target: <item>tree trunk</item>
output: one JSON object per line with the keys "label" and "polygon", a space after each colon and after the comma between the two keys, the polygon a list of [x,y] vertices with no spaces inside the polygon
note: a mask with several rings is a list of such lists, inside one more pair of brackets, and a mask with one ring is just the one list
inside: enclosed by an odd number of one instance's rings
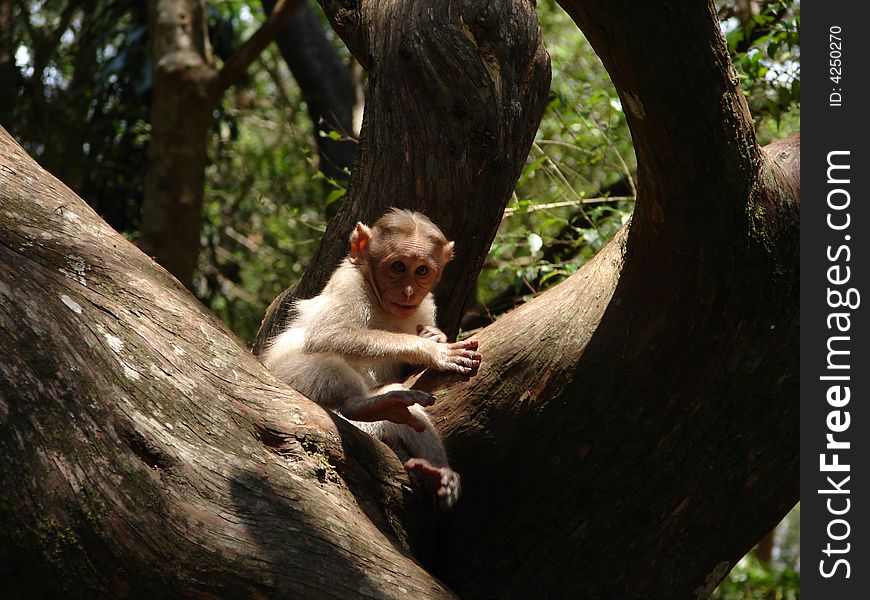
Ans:
{"label": "tree trunk", "polygon": [[149,3],[149,28],[151,33],[153,82],[147,172],[139,246],[190,288],[200,246],[200,231],[206,160],[206,134],[211,124],[216,78],[208,36],[204,3],[199,0],[156,0]]}
{"label": "tree trunk", "polygon": [[147,171],[139,246],[155,259],[187,287],[191,287],[200,245],[201,214],[204,198],[207,133],[212,122],[212,113],[220,97],[241,75],[248,66],[286,23],[300,0],[279,0],[274,11],[258,30],[220,70],[214,68],[203,0],[150,0],[149,5],[149,29],[152,47],[153,81]]}
{"label": "tree trunk", "polygon": [[325,12],[354,55],[368,71],[364,119],[359,147],[347,197],[337,216],[331,221],[321,244],[299,284],[274,302],[255,341],[255,353],[278,331],[293,298],[316,295],[347,250],[346,240],[357,220],[371,223],[391,205],[426,212],[456,244],[457,250],[437,291],[440,324],[449,335],[456,334],[462,309],[469,298],[529,150],[545,106],[550,80],[549,58],[545,50],[532,3],[500,0],[488,3],[466,0],[455,2],[399,2],[376,0],[354,4],[321,0]]}

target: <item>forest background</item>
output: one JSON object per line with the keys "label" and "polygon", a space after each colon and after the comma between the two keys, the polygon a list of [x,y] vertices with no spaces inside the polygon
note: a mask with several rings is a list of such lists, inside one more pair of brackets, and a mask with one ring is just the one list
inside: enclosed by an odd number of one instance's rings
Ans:
{"label": "forest background", "polygon": [[[290,22],[217,97],[209,118],[201,220],[189,272],[171,270],[247,344],[253,344],[268,303],[299,278],[346,193],[364,105],[365,72],[352,58],[315,3],[296,3],[286,9]],[[124,0],[59,1],[0,0],[0,122],[39,163],[78,193],[118,231],[142,248],[143,212],[152,154],[171,154],[171,149],[156,147],[150,117],[155,91],[146,4]],[[476,298],[462,316],[462,335],[466,335],[569,276],[606,244],[632,215],[637,170],[630,135],[619,99],[602,64],[573,22],[553,0],[540,0],[536,8],[553,72],[548,103],[533,145],[478,282]],[[800,2],[716,2],[721,24],[763,145],[800,129]],[[786,598],[799,596],[799,506],[734,569],[715,594],[721,598]],[[209,40],[218,69],[230,64],[276,4],[215,0],[206,3]],[[162,135],[159,144],[173,143]]]}

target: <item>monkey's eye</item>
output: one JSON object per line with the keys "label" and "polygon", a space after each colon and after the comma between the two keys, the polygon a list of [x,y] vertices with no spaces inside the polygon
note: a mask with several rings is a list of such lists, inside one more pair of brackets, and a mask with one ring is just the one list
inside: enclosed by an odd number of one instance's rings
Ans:
{"label": "monkey's eye", "polygon": [[427,275],[429,271],[429,267],[428,267],[424,265],[421,265],[416,268],[415,272],[417,276],[424,277]]}
{"label": "monkey's eye", "polygon": [[396,261],[391,264],[391,268],[393,272],[399,273],[403,273],[405,270],[405,266],[403,262],[399,261]]}

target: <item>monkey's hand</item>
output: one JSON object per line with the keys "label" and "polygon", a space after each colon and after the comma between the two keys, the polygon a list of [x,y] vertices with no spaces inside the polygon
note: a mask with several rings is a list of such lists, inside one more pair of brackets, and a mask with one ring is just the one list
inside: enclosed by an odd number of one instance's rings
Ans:
{"label": "monkey's hand", "polygon": [[436,370],[452,372],[470,376],[476,373],[481,363],[481,354],[477,352],[478,344],[477,340],[465,340],[460,342],[450,343],[436,343],[436,348],[430,366]]}
{"label": "monkey's hand", "polygon": [[448,467],[435,467],[425,459],[419,458],[411,458],[403,464],[408,473],[413,473],[422,478],[428,489],[435,493],[440,510],[450,509],[457,502],[461,489],[459,474]]}
{"label": "monkey's hand", "polygon": [[417,334],[419,337],[433,340],[440,343],[446,343],[448,339],[446,335],[439,329],[433,326],[419,324],[416,326]]}
{"label": "monkey's hand", "polygon": [[418,432],[424,431],[427,423],[408,410],[409,406],[416,404],[423,406],[431,406],[434,402],[434,398],[431,394],[417,390],[398,389],[386,392],[366,398],[357,398],[347,401],[340,411],[343,416],[351,420],[365,422],[388,421],[409,426]]}

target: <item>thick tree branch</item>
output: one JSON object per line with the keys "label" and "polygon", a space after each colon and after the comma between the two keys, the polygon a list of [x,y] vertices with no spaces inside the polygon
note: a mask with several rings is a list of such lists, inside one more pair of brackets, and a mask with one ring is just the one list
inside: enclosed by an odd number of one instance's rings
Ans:
{"label": "thick tree branch", "polygon": [[[761,151],[718,26],[709,6],[636,2],[562,2],[604,59],[622,99],[638,151],[639,181],[637,208],[630,227],[575,276],[477,334],[485,362],[478,377],[466,384],[425,377],[418,383],[439,396],[434,413],[466,484],[463,507],[444,542],[448,561],[440,573],[462,597],[522,598],[541,593],[551,581],[560,581],[560,594],[590,597],[684,597],[708,593],[742,555],[791,508],[797,498],[798,434],[798,321],[799,137]],[[501,556],[514,545],[539,548],[519,561],[471,567],[474,556]],[[680,573],[650,568],[650,556],[661,560],[673,549]],[[632,540],[615,540],[607,522],[631,533]],[[499,512],[500,497],[511,497],[511,503]],[[675,547],[693,548],[689,558]],[[486,511],[485,523],[470,520]],[[642,492],[641,504],[629,499]]]}
{"label": "thick tree branch", "polygon": [[[628,266],[628,237],[634,232],[624,230],[577,274],[475,334],[485,360],[477,377],[463,383],[427,373],[417,385],[437,395],[433,416],[458,471],[463,474],[464,498],[443,542],[446,562],[437,573],[462,597],[524,598],[546,594],[595,598],[692,597],[698,589],[708,592],[749,549],[794,505],[798,496],[798,282],[797,222],[793,217],[799,162],[798,138],[767,149],[775,161],[761,193],[768,216],[758,223],[760,235],[769,235],[769,246],[747,241],[749,234],[732,239],[732,246],[748,245],[754,252],[735,269],[713,257],[695,256],[696,268],[704,276],[672,289]],[[474,556],[500,556],[502,560],[479,565]],[[680,564],[674,571],[653,564]]]}
{"label": "thick tree branch", "polygon": [[5,490],[0,509],[0,572],[11,597],[119,598],[236,597],[302,598],[377,597],[451,598],[452,594],[412,559],[406,546],[426,536],[414,529],[419,510],[416,497],[398,460],[389,449],[274,380],[231,334],[166,272],[110,228],[77,196],[28,157],[6,132],[0,129],[0,341],[6,350],[0,368],[0,487]]}

